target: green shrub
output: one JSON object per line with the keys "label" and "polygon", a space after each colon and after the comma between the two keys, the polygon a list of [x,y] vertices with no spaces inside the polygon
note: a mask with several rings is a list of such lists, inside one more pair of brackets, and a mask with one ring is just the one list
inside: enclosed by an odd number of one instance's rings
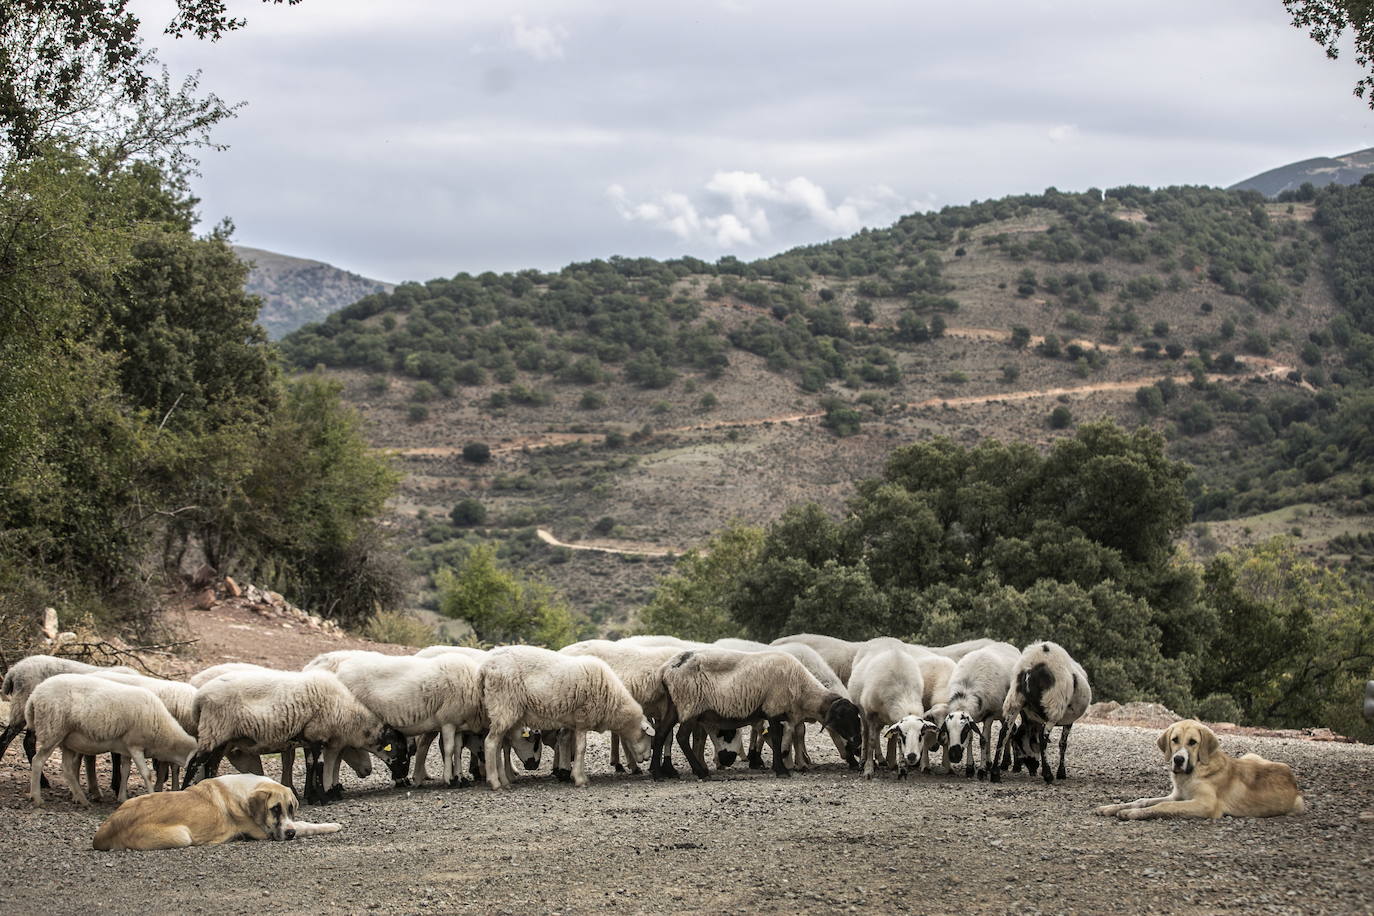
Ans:
{"label": "green shrub", "polygon": [[487,515],[487,510],[481,502],[472,498],[465,498],[457,503],[450,512],[450,517],[454,524],[461,527],[466,527],[479,525],[485,522]]}
{"label": "green shrub", "polygon": [[368,619],[362,630],[362,635],[371,641],[414,647],[425,647],[434,644],[437,640],[437,634],[433,628],[421,621],[403,612],[382,612]]}
{"label": "green shrub", "polygon": [[487,463],[491,457],[491,452],[490,448],[487,444],[479,442],[471,442],[464,445],[462,449],[462,459],[470,463],[479,464]]}

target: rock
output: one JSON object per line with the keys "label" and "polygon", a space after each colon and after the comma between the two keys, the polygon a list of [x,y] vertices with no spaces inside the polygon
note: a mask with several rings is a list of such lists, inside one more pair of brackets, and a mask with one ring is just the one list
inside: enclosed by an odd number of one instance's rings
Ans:
{"label": "rock", "polygon": [[192,575],[190,583],[192,587],[199,590],[207,587],[213,582],[217,574],[216,569],[208,564],[202,564]]}
{"label": "rock", "polygon": [[216,604],[216,596],[215,591],[211,588],[206,587],[200,590],[196,596],[193,605],[196,609],[209,611]]}
{"label": "rock", "polygon": [[233,578],[229,577],[225,577],[224,582],[224,588],[227,594],[233,598],[237,598],[242,595],[242,591]]}
{"label": "rock", "polygon": [[44,609],[43,618],[42,631],[45,639],[50,642],[54,641],[58,635],[58,619],[56,609],[49,607]]}
{"label": "rock", "polygon": [[1106,718],[1111,713],[1120,708],[1121,704],[1115,701],[1105,701],[1092,704],[1085,711],[1084,716],[1088,718]]}

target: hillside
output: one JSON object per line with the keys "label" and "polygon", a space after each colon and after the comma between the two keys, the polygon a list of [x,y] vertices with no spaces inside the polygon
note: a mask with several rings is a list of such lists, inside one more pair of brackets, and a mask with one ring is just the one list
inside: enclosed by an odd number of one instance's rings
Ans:
{"label": "hillside", "polygon": [[249,293],[261,297],[263,304],[258,320],[272,339],[278,339],[304,325],[322,320],[326,316],[370,294],[393,290],[395,285],[365,278],[323,262],[289,256],[251,247],[235,245],[233,249],[240,259],[251,265],[246,288]]}
{"label": "hillside", "polygon": [[1275,197],[1286,191],[1297,191],[1305,182],[1319,188],[1332,183],[1344,185],[1357,184],[1364,175],[1374,172],[1374,147],[1340,156],[1332,157],[1319,157],[1288,164],[1261,173],[1230,186],[1229,190],[1248,190],[1257,191],[1267,197]]}
{"label": "hillside", "polygon": [[[1172,453],[1199,468],[1189,484],[1203,552],[1253,537],[1244,518],[1299,504],[1308,549],[1323,550],[1330,536],[1352,535],[1351,560],[1366,563],[1358,539],[1369,527],[1364,458],[1340,437],[1350,421],[1346,395],[1366,383],[1343,357],[1351,338],[1332,339],[1342,315],[1325,271],[1332,254],[1312,203],[1264,203],[1256,195],[1197,188],[1121,188],[1104,195],[1050,192],[905,217],[893,227],[751,263],[613,259],[570,266],[557,274],[461,275],[372,296],[282,341],[288,360],[303,368],[325,364],[371,421],[375,444],[395,453],[407,476],[392,511],[423,573],[457,562],[475,542],[494,539],[506,561],[543,571],[598,628],[622,627],[672,561],[661,554],[695,547],[732,520],[768,523],[790,505],[812,499],[839,513],[860,478],[875,475],[895,446],[942,435],[968,445],[990,436],[1045,446],[1087,418],[1151,425],[1170,437]],[[454,524],[449,511],[463,499],[480,502],[486,518]],[[616,554],[551,546],[537,528],[561,542],[642,551]],[[490,461],[464,460],[467,443],[488,445]]]}

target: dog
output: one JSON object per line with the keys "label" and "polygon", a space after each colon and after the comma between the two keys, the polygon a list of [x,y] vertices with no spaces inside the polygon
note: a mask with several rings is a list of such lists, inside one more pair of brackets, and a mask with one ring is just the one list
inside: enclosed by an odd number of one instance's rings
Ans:
{"label": "dog", "polygon": [[269,777],[247,774],[210,778],[182,791],[154,793],[132,798],[122,804],[97,830],[93,842],[94,850],[150,850],[221,844],[237,839],[264,839],[283,840],[335,832],[343,828],[335,823],[316,824],[293,820],[299,804],[293,791]]}
{"label": "dog", "polygon": [[1305,805],[1290,767],[1252,754],[1235,759],[1222,752],[1216,734],[1197,720],[1183,720],[1173,724],[1160,735],[1157,745],[1171,764],[1172,795],[1158,798],[1143,798],[1127,803],[1102,806],[1096,809],[1096,814],[1130,820],[1141,820],[1162,817],[1267,817],[1303,812]]}

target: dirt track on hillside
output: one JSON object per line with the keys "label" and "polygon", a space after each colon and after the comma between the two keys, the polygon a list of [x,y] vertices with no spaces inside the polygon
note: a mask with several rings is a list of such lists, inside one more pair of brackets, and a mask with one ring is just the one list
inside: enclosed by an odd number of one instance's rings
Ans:
{"label": "dirt track on hillside", "polygon": [[483,788],[392,790],[380,774],[361,785],[353,780],[346,800],[303,816],[345,824],[340,834],[289,843],[236,843],[221,847],[137,854],[96,853],[89,840],[110,805],[78,811],[56,787],[46,810],[32,811],[21,795],[25,773],[12,752],[0,766],[0,824],[8,866],[0,881],[6,913],[72,913],[135,908],[145,913],[412,912],[532,913],[669,912],[1188,912],[1369,912],[1374,891],[1374,825],[1357,822],[1358,810],[1374,807],[1374,747],[1224,736],[1223,746],[1234,755],[1253,750],[1295,766],[1311,810],[1304,815],[1261,820],[1121,822],[1091,815],[1094,805],[1159,792],[1168,782],[1150,730],[1081,725],[1074,733],[1068,782],[1050,787],[1017,775],[998,786],[953,775],[866,781],[841,766],[827,740],[811,744],[819,767],[786,780],[736,767],[704,783],[691,778],[662,783],[610,773],[600,739],[590,745],[591,787],[579,791],[542,776],[523,776],[509,794]]}

